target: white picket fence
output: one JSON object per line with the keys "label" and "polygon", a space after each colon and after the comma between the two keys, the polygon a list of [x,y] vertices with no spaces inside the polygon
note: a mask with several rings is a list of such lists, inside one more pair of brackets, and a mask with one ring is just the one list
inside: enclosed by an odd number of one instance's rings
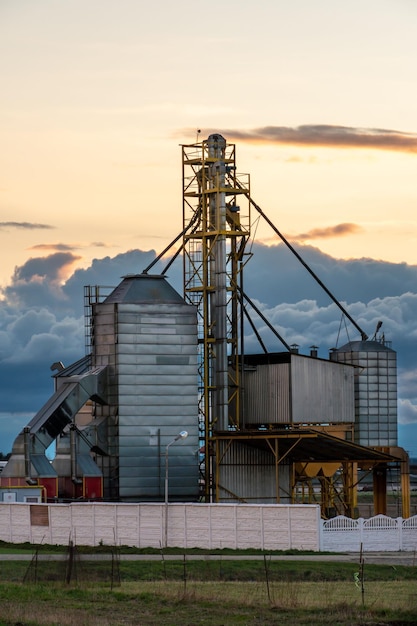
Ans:
{"label": "white picket fence", "polygon": [[360,552],[361,544],[364,551],[417,551],[417,515],[406,519],[400,518],[392,518],[382,515],[378,515],[368,519],[361,518],[353,519],[344,516],[340,516],[327,520],[321,520],[320,541],[320,550],[331,552]]}

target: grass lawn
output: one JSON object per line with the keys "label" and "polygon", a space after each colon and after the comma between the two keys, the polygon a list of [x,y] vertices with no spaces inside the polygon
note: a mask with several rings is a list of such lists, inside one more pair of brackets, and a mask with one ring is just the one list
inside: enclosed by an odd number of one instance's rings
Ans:
{"label": "grass lawn", "polygon": [[409,582],[374,582],[367,585],[363,605],[361,593],[354,584],[290,582],[270,583],[269,588],[262,582],[225,582],[221,583],[199,582],[148,581],[123,584],[118,589],[98,584],[67,587],[57,583],[45,585],[0,584],[1,626],[71,625],[100,626],[132,625],[149,626],[160,624],[167,626],[190,626],[201,624],[210,626],[290,624],[294,626],[337,626],[370,625],[375,626],[416,624],[416,584]]}
{"label": "grass lawn", "polygon": [[162,558],[157,561],[86,561],[75,558],[71,568],[71,581],[67,583],[68,561],[0,561],[0,626],[80,625],[91,626],[150,626],[160,624],[165,626],[224,625],[254,626],[280,624],[295,626],[396,626],[417,624],[417,567],[364,564],[364,586],[354,582],[358,564],[309,561],[307,554],[304,561],[271,561],[266,557],[257,561],[222,560],[221,556],[215,561],[167,561]]}

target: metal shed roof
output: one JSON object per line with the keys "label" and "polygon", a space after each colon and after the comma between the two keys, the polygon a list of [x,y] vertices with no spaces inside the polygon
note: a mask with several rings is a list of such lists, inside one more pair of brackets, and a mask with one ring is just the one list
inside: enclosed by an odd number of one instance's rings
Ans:
{"label": "metal shed roof", "polygon": [[271,442],[277,442],[278,453],[280,458],[285,457],[294,462],[342,462],[346,461],[359,462],[392,462],[400,460],[389,454],[344,440],[314,429],[275,429],[277,430],[233,432],[225,431],[215,433],[214,438],[218,439],[244,442],[244,444],[271,451]]}

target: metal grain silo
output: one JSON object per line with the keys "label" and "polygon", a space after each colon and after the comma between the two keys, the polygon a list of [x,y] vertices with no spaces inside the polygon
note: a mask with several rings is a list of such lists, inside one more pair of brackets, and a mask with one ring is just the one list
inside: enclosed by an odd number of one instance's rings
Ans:
{"label": "metal grain silo", "polygon": [[103,302],[95,304],[93,308],[92,333],[93,360],[96,365],[105,364],[109,366],[109,394],[113,415],[108,416],[113,425],[109,430],[109,448],[116,461],[111,469],[109,480],[117,483],[117,488],[112,490],[120,500],[159,500],[164,498],[165,456],[168,444],[182,431],[187,431],[189,436],[169,448],[169,499],[192,500],[198,496],[198,383],[197,360],[197,324],[195,307],[187,304],[162,276],[141,274],[126,276]]}
{"label": "metal grain silo", "polygon": [[350,342],[338,349],[332,351],[330,359],[355,365],[355,442],[365,446],[397,446],[397,375],[396,352],[387,346],[385,342],[371,340],[373,341],[356,341]]}

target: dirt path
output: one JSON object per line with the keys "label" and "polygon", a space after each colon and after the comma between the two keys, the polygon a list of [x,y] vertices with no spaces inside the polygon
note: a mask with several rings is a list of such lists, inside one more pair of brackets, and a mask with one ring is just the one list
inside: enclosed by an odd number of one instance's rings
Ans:
{"label": "dirt path", "polygon": [[[365,563],[384,565],[403,565],[417,567],[417,552],[368,552],[363,555]],[[302,561],[309,562],[314,561],[341,562],[359,562],[360,553],[353,553],[329,554],[289,555],[267,555],[272,561]],[[212,561],[263,560],[264,555],[231,555],[205,554],[186,554],[186,561]],[[129,561],[160,561],[163,557],[159,554],[120,554],[120,560]],[[0,560],[15,561],[28,561],[33,558],[33,554],[29,552],[25,554],[0,554]],[[79,560],[103,561],[112,559],[112,554],[78,554]],[[67,560],[67,554],[38,554],[38,560],[50,561]],[[165,561],[184,560],[184,555],[179,554],[175,555],[163,555]]]}

